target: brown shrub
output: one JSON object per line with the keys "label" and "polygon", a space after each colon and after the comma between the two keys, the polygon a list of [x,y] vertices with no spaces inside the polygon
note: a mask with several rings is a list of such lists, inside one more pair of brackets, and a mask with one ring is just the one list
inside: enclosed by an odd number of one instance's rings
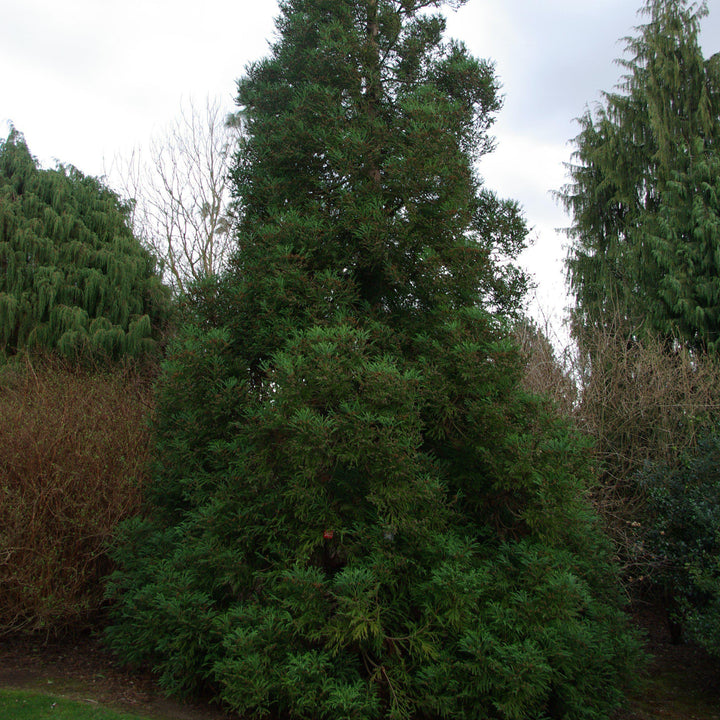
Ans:
{"label": "brown shrub", "polygon": [[644,537],[648,517],[646,489],[637,479],[640,472],[656,464],[671,466],[681,460],[683,454],[695,448],[698,441],[720,417],[720,362],[715,354],[701,354],[678,347],[669,347],[666,341],[646,337],[641,340],[628,338],[626,333],[598,332],[588,339],[583,363],[579,363],[578,374],[582,381],[576,420],[581,428],[595,439],[599,479],[593,494],[595,503],[618,547],[618,556],[625,566],[629,580],[642,580],[652,569],[652,558],[646,555]]}
{"label": "brown shrub", "polygon": [[545,396],[552,400],[560,413],[569,418],[574,415],[578,397],[578,387],[573,377],[574,358],[568,348],[558,351],[550,340],[548,327],[541,328],[527,319],[514,328],[515,337],[525,357],[525,370],[523,384],[526,389],[536,394]]}
{"label": "brown shrub", "polygon": [[4,367],[0,376],[0,588],[0,634],[21,631],[57,634],[82,628],[94,617],[102,603],[102,578],[109,568],[103,548],[118,522],[139,510],[140,492],[149,460],[149,440],[146,425],[151,395],[148,382],[130,371],[111,373],[72,369],[50,360],[27,362]]}
{"label": "brown shrub", "polygon": [[525,383],[529,389],[550,396],[560,411],[573,419],[577,426],[593,439],[597,482],[591,490],[593,502],[617,548],[618,558],[625,567],[627,579],[638,579],[651,570],[651,563],[644,550],[644,527],[648,518],[645,492],[637,477],[648,465],[677,463],[684,452],[693,450],[702,435],[720,419],[720,361],[716,355],[699,354],[646,336],[641,340],[627,329],[598,331],[583,334],[583,353],[572,347],[556,351],[545,334],[530,325],[519,329],[518,338],[527,356]]}
{"label": "brown shrub", "polygon": [[606,332],[594,334],[587,358],[580,369],[582,387],[577,421],[596,439],[607,482],[622,490],[647,463],[660,462],[672,465],[681,453],[694,447],[700,435],[717,416],[720,405],[720,364],[716,355],[699,354],[682,348],[671,349],[660,339],[629,340],[621,335]]}

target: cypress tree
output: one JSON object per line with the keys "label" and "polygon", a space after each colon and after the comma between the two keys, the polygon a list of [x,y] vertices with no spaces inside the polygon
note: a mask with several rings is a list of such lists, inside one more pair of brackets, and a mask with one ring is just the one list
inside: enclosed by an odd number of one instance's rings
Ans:
{"label": "cypress tree", "polygon": [[707,13],[707,5],[678,0],[647,0],[641,12],[647,19],[635,37],[627,38],[627,57],[619,63],[628,71],[616,92],[605,94],[601,107],[580,117],[581,132],[575,140],[576,150],[570,170],[571,182],[560,195],[574,219],[569,235],[574,239],[567,260],[570,288],[576,299],[575,329],[578,336],[588,327],[599,328],[618,323],[639,332],[648,331],[697,349],[716,350],[720,336],[720,56],[704,59],[698,40],[700,21]]}
{"label": "cypress tree", "polygon": [[13,355],[22,349],[55,351],[69,358],[89,357],[116,359],[125,355],[140,356],[156,345],[159,326],[168,313],[167,295],[155,270],[153,258],[134,237],[129,227],[128,212],[117,196],[96,179],[84,175],[73,167],[63,166],[43,171],[32,156],[22,136],[14,128],[7,139],[0,143],[0,354]]}
{"label": "cypress tree", "polygon": [[487,133],[500,103],[492,65],[472,58],[461,44],[443,41],[444,19],[428,10],[444,3],[412,0],[288,0],[281,4],[277,40],[268,58],[250,67],[238,90],[247,135],[234,174],[240,219],[238,245],[229,271],[214,292],[198,293],[195,316],[171,350],[162,375],[156,430],[158,460],[145,517],[126,524],[118,539],[109,595],[115,602],[109,642],[127,661],[153,663],[168,691],[189,692],[208,686],[240,713],[310,717],[604,718],[620,701],[635,646],[623,619],[606,547],[582,496],[588,470],[584,445],[544,402],[521,391],[522,361],[506,330],[526,283],[512,263],[527,234],[517,206],[484,189],[473,163],[493,145]]}

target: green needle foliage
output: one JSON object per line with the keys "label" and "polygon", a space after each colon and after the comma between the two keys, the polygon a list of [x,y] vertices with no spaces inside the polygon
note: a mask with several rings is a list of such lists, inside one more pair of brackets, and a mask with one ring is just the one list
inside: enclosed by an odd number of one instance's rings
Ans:
{"label": "green needle foliage", "polygon": [[7,139],[0,143],[0,354],[13,355],[22,350],[53,350],[68,358],[117,359],[124,355],[139,356],[151,350],[157,343],[159,325],[168,313],[167,294],[155,270],[153,258],[133,236],[129,226],[127,210],[115,195],[97,179],[85,176],[73,167],[59,166],[53,170],[42,170],[31,155],[23,138],[13,129]]}
{"label": "green needle foliage", "polygon": [[268,58],[252,66],[238,88],[246,135],[234,173],[241,222],[232,268],[216,287],[198,291],[194,319],[172,346],[160,382],[156,425],[157,463],[144,517],[123,525],[113,552],[118,566],[108,591],[115,604],[109,642],[127,661],[152,664],[169,692],[190,692],[209,685],[221,700],[242,714],[300,718],[604,718],[617,706],[636,657],[636,642],[626,630],[608,552],[582,494],[589,475],[584,444],[546,403],[521,390],[522,358],[506,332],[526,284],[512,262],[527,234],[517,207],[483,188],[473,163],[492,147],[488,131],[500,103],[492,65],[473,59],[462,45],[443,41],[444,20],[429,10],[444,3],[412,0],[294,0],[281,3],[277,40]]}
{"label": "green needle foliage", "polygon": [[580,336],[584,328],[606,328],[615,323],[646,330],[694,348],[715,350],[720,340],[720,55],[704,60],[698,39],[700,21],[707,12],[706,4],[677,0],[647,0],[642,11],[648,20],[627,43],[628,58],[619,62],[628,71],[616,93],[606,93],[601,107],[580,117],[581,132],[575,140],[577,150],[570,168],[571,182],[560,195],[574,219],[570,232],[573,242],[568,258],[570,287],[577,301],[576,334]]}

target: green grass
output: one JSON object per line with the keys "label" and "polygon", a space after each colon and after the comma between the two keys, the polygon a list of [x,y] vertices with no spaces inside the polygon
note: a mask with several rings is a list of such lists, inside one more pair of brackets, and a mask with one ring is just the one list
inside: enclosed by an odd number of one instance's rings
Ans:
{"label": "green grass", "polygon": [[72,701],[34,692],[18,690],[0,690],[0,718],[5,720],[148,720],[147,718],[107,709],[93,702]]}

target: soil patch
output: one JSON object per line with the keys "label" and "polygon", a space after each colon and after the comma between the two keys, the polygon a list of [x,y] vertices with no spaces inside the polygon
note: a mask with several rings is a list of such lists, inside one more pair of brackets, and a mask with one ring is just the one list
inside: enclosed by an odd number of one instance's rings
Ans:
{"label": "soil patch", "polygon": [[119,667],[113,657],[94,636],[83,636],[70,640],[46,642],[44,638],[10,637],[0,638],[0,687],[32,690],[77,700],[89,700],[128,712],[162,720],[230,720],[230,716],[208,702],[183,703],[166,698],[150,673],[132,673]]}
{"label": "soil patch", "polygon": [[689,643],[673,644],[665,611],[657,606],[639,604],[633,614],[635,622],[646,634],[646,648],[652,659],[644,675],[641,689],[631,698],[630,709],[619,716],[617,720],[720,720],[720,658],[712,657],[702,647]]}

